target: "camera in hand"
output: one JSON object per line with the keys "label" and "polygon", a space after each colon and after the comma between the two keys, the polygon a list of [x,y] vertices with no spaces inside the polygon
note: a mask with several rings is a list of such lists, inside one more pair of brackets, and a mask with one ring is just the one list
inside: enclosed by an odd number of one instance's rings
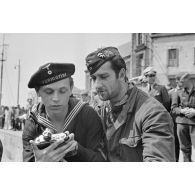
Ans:
{"label": "camera in hand", "polygon": [[53,143],[59,140],[63,140],[65,141],[58,146],[59,147],[66,143],[67,140],[68,142],[69,136],[67,132],[61,133],[53,134],[50,129],[46,128],[46,129],[40,136],[35,139],[35,143],[39,149],[43,149],[47,147]]}

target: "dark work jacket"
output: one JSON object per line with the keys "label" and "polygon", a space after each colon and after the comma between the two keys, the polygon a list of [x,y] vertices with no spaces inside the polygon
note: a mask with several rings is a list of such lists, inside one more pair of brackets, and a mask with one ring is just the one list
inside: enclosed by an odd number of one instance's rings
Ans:
{"label": "dark work jacket", "polygon": [[184,89],[176,91],[173,93],[172,100],[172,104],[171,106],[172,112],[175,116],[176,114],[176,123],[183,124],[195,125],[195,117],[189,118],[185,117],[185,115],[181,114],[181,109],[188,107],[189,108],[194,108],[195,110],[195,87],[193,87],[189,94],[185,89]]}
{"label": "dark work jacket", "polygon": [[[88,105],[84,105],[84,106],[68,127],[67,131],[74,133],[75,139],[78,143],[78,150],[77,155],[70,157],[65,158],[65,160],[70,161],[105,161],[106,151],[105,137],[101,121],[96,112]],[[35,160],[32,148],[29,142],[30,140],[34,140],[37,136],[41,135],[45,128],[37,123],[34,119],[30,116],[28,120],[26,121],[24,129],[22,139],[23,137],[23,160],[26,161],[35,161]],[[76,104],[77,100],[71,98],[69,102],[69,113]]]}
{"label": "dark work jacket", "polygon": [[[171,107],[174,96],[174,94],[181,90],[181,89],[177,87],[175,88],[174,88],[168,91],[168,92],[170,99],[170,109]],[[175,113],[172,112],[172,108],[170,112],[170,113],[174,121],[175,121],[176,117],[177,117]]]}
{"label": "dark work jacket", "polygon": [[147,89],[143,90],[146,92],[146,90],[148,94],[156,99],[161,103],[162,103],[165,108],[170,112],[171,108],[170,107],[170,97],[169,97],[167,89],[166,90],[165,86],[157,84],[158,83],[154,83],[154,85],[152,87],[150,92],[148,91],[148,87],[148,86],[144,88],[147,88]]}
{"label": "dark work jacket", "polygon": [[130,162],[153,161],[175,161],[175,150],[174,143],[173,124],[172,119],[170,115],[166,109],[155,99],[149,96],[144,92],[136,87],[133,87],[130,91],[128,110],[127,119],[125,124],[124,124],[113,134],[108,142],[108,155],[110,161],[125,161]]}

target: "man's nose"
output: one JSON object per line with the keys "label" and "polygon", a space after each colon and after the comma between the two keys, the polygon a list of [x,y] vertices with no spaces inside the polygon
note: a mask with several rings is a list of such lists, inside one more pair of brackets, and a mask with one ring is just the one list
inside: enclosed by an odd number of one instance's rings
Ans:
{"label": "man's nose", "polygon": [[54,101],[58,101],[59,99],[59,97],[58,92],[54,92],[52,99]]}
{"label": "man's nose", "polygon": [[98,77],[94,82],[94,87],[97,89],[102,87],[102,83],[100,79]]}

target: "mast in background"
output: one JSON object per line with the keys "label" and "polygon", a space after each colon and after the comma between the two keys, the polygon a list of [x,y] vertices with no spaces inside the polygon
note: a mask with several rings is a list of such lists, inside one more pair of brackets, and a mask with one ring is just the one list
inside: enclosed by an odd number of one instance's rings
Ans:
{"label": "mast in background", "polygon": [[18,70],[18,84],[17,97],[17,105],[19,105],[19,101],[20,87],[20,72],[21,70],[20,61],[19,59]]}
{"label": "mast in background", "polygon": [[1,64],[1,71],[0,86],[0,104],[1,106],[2,94],[3,80],[3,65],[4,61],[6,61],[5,57],[4,59],[4,55],[5,47],[9,46],[7,45],[9,44],[4,44],[5,36],[3,33],[3,44],[1,45],[0,46],[2,46],[1,59],[0,58]]}

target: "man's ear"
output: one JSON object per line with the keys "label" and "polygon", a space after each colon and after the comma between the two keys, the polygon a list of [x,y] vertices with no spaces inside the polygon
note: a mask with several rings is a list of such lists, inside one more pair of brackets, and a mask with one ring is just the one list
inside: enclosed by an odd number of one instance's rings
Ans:
{"label": "man's ear", "polygon": [[124,68],[122,68],[119,73],[119,78],[120,80],[125,81],[126,76],[126,72]]}
{"label": "man's ear", "polygon": [[73,88],[75,86],[72,86],[74,85],[70,86],[70,90],[72,94]]}
{"label": "man's ear", "polygon": [[73,92],[73,87],[75,85],[70,86],[70,97],[73,95],[72,90]]}
{"label": "man's ear", "polygon": [[39,90],[35,89],[37,96],[40,97],[40,95]]}

